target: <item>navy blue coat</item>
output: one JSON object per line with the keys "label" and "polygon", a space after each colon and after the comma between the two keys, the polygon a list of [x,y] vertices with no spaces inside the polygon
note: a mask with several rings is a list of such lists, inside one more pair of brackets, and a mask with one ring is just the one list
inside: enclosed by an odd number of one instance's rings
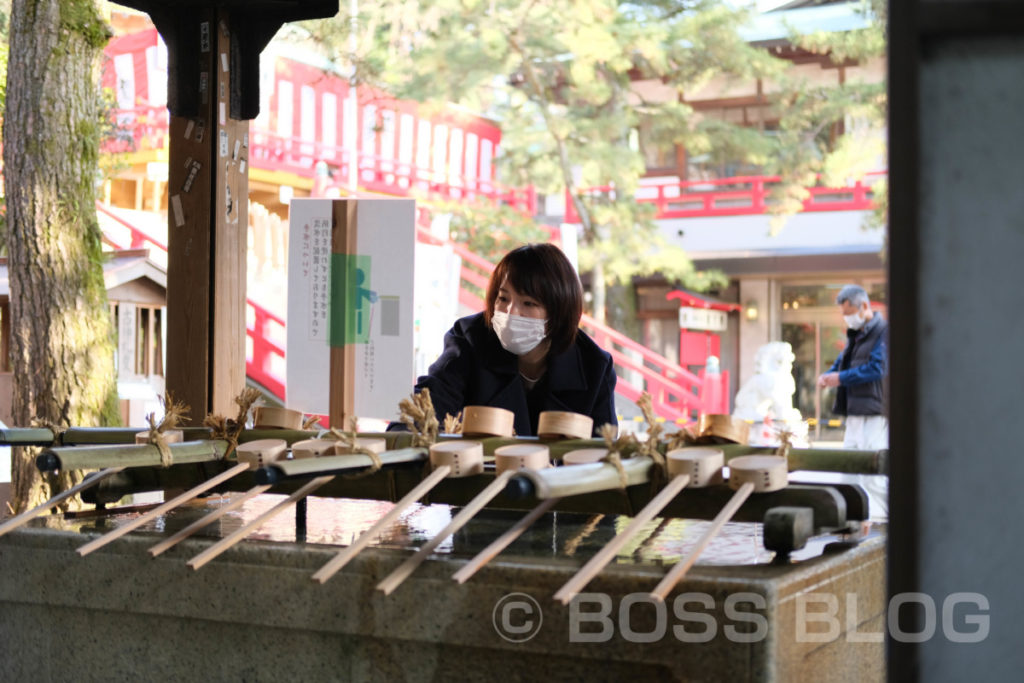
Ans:
{"label": "navy blue coat", "polygon": [[833,412],[838,415],[876,416],[886,414],[887,388],[887,347],[888,325],[880,314],[876,313],[860,330],[847,330],[848,342],[843,352],[830,367],[829,372],[839,372],[840,385],[837,389]]}
{"label": "navy blue coat", "polygon": [[458,320],[445,336],[443,352],[416,384],[416,392],[428,387],[438,419],[443,423],[446,414],[455,415],[467,405],[481,405],[509,409],[515,414],[514,425],[517,436],[536,435],[536,414],[531,418],[531,403],[535,413],[544,410],[569,411],[593,417],[595,432],[603,423],[618,424],[613,400],[616,378],[611,356],[582,331],[577,332],[575,343],[565,352],[549,357],[547,372],[530,393],[518,372],[518,357],[504,349],[492,329],[485,324],[482,312]]}

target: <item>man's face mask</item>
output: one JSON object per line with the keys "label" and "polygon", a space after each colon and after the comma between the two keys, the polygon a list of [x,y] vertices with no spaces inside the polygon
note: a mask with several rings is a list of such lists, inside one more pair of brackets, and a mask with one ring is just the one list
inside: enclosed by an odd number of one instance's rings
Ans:
{"label": "man's face mask", "polygon": [[860,311],[849,315],[842,316],[848,328],[851,329],[858,330],[862,328],[866,321],[864,320]]}

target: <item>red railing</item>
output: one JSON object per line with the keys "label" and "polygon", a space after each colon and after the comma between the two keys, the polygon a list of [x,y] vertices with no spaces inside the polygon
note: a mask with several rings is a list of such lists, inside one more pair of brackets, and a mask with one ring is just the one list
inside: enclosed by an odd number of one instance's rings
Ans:
{"label": "red railing", "polygon": [[[657,219],[746,215],[764,214],[771,204],[770,192],[780,181],[779,176],[740,176],[720,179],[694,181],[669,181],[641,185],[634,194],[638,203],[654,205]],[[816,187],[807,188],[810,195],[803,203],[803,211],[871,210],[874,206],[871,184],[876,180],[885,176],[885,172],[874,172],[852,185],[838,188]],[[597,200],[614,198],[615,189],[612,185],[585,189],[583,195]],[[580,219],[568,194],[566,200],[566,223],[579,223]]]}
{"label": "red railing", "polygon": [[285,348],[283,344],[272,340],[275,338],[284,340],[285,320],[261,307],[250,299],[246,300],[246,374],[283,402],[285,395]]}
{"label": "red railing", "polygon": [[[129,232],[130,238],[128,248],[132,249],[145,248],[151,245],[164,252],[167,252],[167,246],[162,242],[142,231],[119,215],[103,204],[97,201],[96,206],[97,210],[112,219]],[[124,248],[123,246],[110,240],[111,245],[120,248]],[[105,235],[109,239],[109,236]]]}
{"label": "red railing", "polygon": [[[446,171],[419,167],[411,163],[369,154],[359,154],[359,186],[368,190],[394,195],[418,194],[422,196],[438,199],[474,202],[487,202],[507,205],[529,216],[533,216],[538,208],[534,187],[518,188],[504,186],[488,179],[455,174]],[[346,184],[342,181],[333,184],[344,189]]]}
{"label": "red railing", "polygon": [[325,145],[316,141],[284,136],[270,131],[252,127],[250,133],[249,163],[251,167],[265,170],[289,172],[306,177],[313,177],[317,161],[326,161],[339,177],[347,177],[350,154],[350,150],[333,145]]}
{"label": "red railing", "polygon": [[[504,204],[531,216],[537,212],[537,199],[534,187],[520,188],[508,187],[487,179],[451,173],[447,170],[425,168],[406,161],[364,153],[358,153],[358,182],[360,189],[396,196],[418,195],[435,199]],[[270,131],[253,127],[250,131],[249,166],[259,169],[292,173],[305,177],[314,178],[318,160],[327,163],[334,177],[320,189],[325,190],[331,187],[347,188],[351,150],[337,145],[325,145],[317,141],[279,135]],[[104,152],[116,153],[160,149],[166,144],[169,119],[167,107],[139,107],[134,109],[113,111],[112,116],[119,125],[118,134],[104,145]]]}

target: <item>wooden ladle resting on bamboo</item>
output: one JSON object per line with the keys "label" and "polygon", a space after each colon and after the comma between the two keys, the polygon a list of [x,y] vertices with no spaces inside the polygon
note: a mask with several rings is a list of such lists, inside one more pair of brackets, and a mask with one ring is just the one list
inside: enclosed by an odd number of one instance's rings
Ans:
{"label": "wooden ladle resting on bamboo", "polygon": [[[357,455],[326,455],[322,457],[309,457],[291,461],[296,468],[307,474],[319,471],[332,472],[314,478],[281,501],[232,533],[189,560],[187,564],[196,571],[264,525],[268,521],[334,479],[339,470],[343,470],[353,466],[363,468],[373,465],[375,459],[378,466],[381,460],[379,456]],[[383,452],[385,445],[385,439],[378,439],[372,445],[365,439],[362,446],[377,453]],[[309,452],[322,452],[319,445],[312,445]],[[278,461],[273,466],[284,467],[285,463]]]}
{"label": "wooden ladle resting on bamboo", "polygon": [[[432,458],[432,462],[437,463],[432,473],[400,500],[381,518],[362,534],[349,546],[342,550],[312,576],[312,580],[324,583],[342,568],[378,536],[413,503],[421,498],[443,479],[452,473],[452,465],[448,460],[459,463],[460,474],[464,469],[467,460],[475,462],[476,442],[447,442],[448,445],[438,446]],[[499,448],[495,455],[499,474],[511,466],[502,464],[504,459],[501,453],[505,449],[522,447],[514,446]],[[539,446],[526,446],[532,449],[543,452],[543,456],[549,464],[548,448]],[[469,472],[476,472],[476,468],[472,467]]]}
{"label": "wooden ladle resting on bamboo", "polygon": [[60,493],[41,504],[9,519],[0,525],[0,537],[24,525],[36,517],[44,513],[81,492],[97,484],[108,477],[125,469],[124,467],[111,467],[88,475],[80,482],[72,487]]}
{"label": "wooden ladle resting on bamboo", "polygon": [[[515,470],[506,470],[501,473],[457,514],[444,529],[424,544],[419,551],[410,557],[377,585],[377,589],[388,595],[400,586],[440,543],[460,529],[503,489],[510,478],[515,474]],[[474,441],[447,441],[430,446],[431,464],[438,469],[449,469],[445,476],[454,477],[463,477],[483,474],[483,445]]]}
{"label": "wooden ladle resting on bamboo", "polygon": [[[240,462],[221,473],[200,483],[188,490],[77,549],[78,554],[83,557],[99,549],[173,509],[182,505],[246,470],[253,469],[261,461],[282,457],[288,445],[283,439],[253,441],[236,447],[236,455]],[[165,550],[194,531],[187,534],[177,534],[178,539],[162,548]],[[152,553],[154,557],[160,553]]]}
{"label": "wooden ladle resting on bamboo", "polygon": [[733,457],[729,462],[730,473],[729,486],[737,492],[715,518],[689,554],[680,560],[665,576],[651,593],[653,599],[660,602],[664,600],[674,587],[679,582],[713,538],[718,534],[724,524],[729,521],[746,499],[754,492],[769,492],[781,490],[788,485],[788,470],[786,458],[780,456],[762,455]]}
{"label": "wooden ladle resting on bamboo", "polygon": [[[48,448],[36,458],[36,468],[45,473],[68,470],[100,469],[100,471],[89,475],[75,486],[53,497],[49,500],[0,524],[0,536],[20,527],[63,502],[129,467],[146,466],[157,466],[161,464],[161,453],[157,446],[149,444],[139,445],[104,445]],[[168,448],[172,454],[175,462],[182,463],[208,462],[221,459],[226,451],[227,442],[205,440],[169,444]]]}
{"label": "wooden ladle resting on bamboo", "polygon": [[[452,578],[460,584],[466,581],[513,542],[541,516],[551,509],[561,499],[556,497],[543,501],[479,553],[463,567],[453,574]],[[495,452],[496,468],[498,472],[543,469],[551,466],[549,447],[542,445],[520,444],[498,448]]]}
{"label": "wooden ladle resting on bamboo", "polygon": [[[543,501],[454,574],[452,578],[461,584],[466,581],[519,537],[538,519],[560,501],[561,497],[553,497]],[[590,416],[564,411],[541,411],[538,421],[538,436],[542,439],[584,439],[589,437],[593,430],[593,420]],[[546,446],[520,444],[502,447],[495,451],[496,469],[500,472],[506,469],[535,471],[551,467],[550,452]],[[600,450],[602,457],[606,454],[607,450]]]}
{"label": "wooden ladle resting on bamboo", "polygon": [[635,515],[631,522],[584,565],[555,595],[555,599],[566,605],[610,562],[624,545],[632,538],[688,485],[695,487],[708,486],[722,482],[721,470],[724,460],[723,451],[713,448],[687,448],[670,451],[667,457],[667,469],[671,478],[662,490],[650,500],[648,504]]}
{"label": "wooden ladle resting on bamboo", "polygon": [[[250,469],[256,471],[257,484],[239,496],[232,496],[231,500],[205,516],[186,526],[150,549],[150,554],[155,557],[169,550],[201,529],[213,523],[228,513],[241,507],[255,497],[267,492],[276,481],[288,477],[279,468],[295,469],[293,476],[304,475],[317,471],[325,473],[336,464],[344,463],[337,471],[361,469],[373,464],[367,457],[326,456],[318,459],[312,465],[301,458],[297,461],[283,461],[288,454],[288,441],[280,438],[267,438],[240,443],[236,452],[240,462],[247,463]],[[406,462],[407,457],[414,459],[427,454],[418,452],[413,454],[392,452],[381,456],[382,463]],[[293,445],[293,458],[296,454],[295,446],[299,445],[298,454],[302,456],[321,451],[319,446],[301,446],[302,441],[296,441]],[[371,444],[369,439],[355,439],[359,444]],[[332,447],[336,447],[337,441],[332,441]],[[335,462],[335,457],[343,460]]]}
{"label": "wooden ladle resting on bamboo", "polygon": [[[231,497],[231,500],[210,513],[149,548],[148,552],[154,558],[228,513],[236,509],[255,496],[268,490],[271,485],[257,485],[240,495]],[[261,439],[238,445],[235,451],[238,461],[249,469],[254,470],[264,467],[286,456],[288,447],[287,442],[283,439]]]}

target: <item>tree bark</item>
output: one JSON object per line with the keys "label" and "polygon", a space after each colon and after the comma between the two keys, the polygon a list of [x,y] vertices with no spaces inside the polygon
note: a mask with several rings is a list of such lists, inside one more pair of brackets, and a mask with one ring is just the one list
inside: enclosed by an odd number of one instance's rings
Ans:
{"label": "tree bark", "polygon": [[[99,54],[111,34],[95,0],[15,0],[12,5],[6,107],[3,124],[3,154],[7,209],[13,385],[13,417],[17,427],[36,423],[93,426],[117,422],[114,340],[102,270],[103,256],[95,205],[101,108],[98,85]],[[61,473],[59,481],[42,479],[33,464],[34,453],[16,448],[12,465],[13,500],[17,511],[35,505],[80,479],[81,473]]]}

